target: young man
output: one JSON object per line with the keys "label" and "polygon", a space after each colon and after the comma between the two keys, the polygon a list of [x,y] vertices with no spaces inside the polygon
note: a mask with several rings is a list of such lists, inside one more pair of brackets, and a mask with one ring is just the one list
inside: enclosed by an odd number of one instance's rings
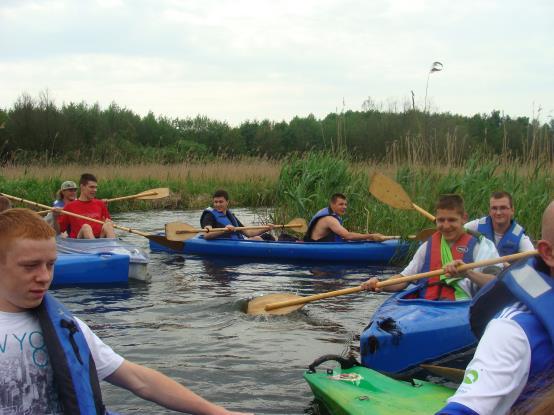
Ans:
{"label": "young man", "polygon": [[[57,192],[56,199],[51,206],[62,209],[65,205],[75,200],[77,196],[77,185],[72,181],[64,181],[61,185],[60,190]],[[54,216],[53,212],[49,212],[44,219],[48,223],[55,228],[54,221]]]}
{"label": "young man", "polygon": [[104,379],[113,384],[129,390],[138,396],[173,410],[196,414],[230,415],[237,414],[209,402],[157,371],[127,361],[99,339],[86,324],[71,315],[69,311],[48,294],[56,258],[55,231],[36,214],[26,209],[11,209],[0,214],[0,340],[0,413],[59,414],[105,414],[98,381]]}
{"label": "young man", "polygon": [[[408,266],[398,275],[391,277],[396,278],[404,276],[413,275],[438,269],[445,268],[449,276],[442,275],[418,281],[417,297],[432,300],[460,300],[469,298],[481,287],[494,278],[494,275],[485,274],[479,270],[468,270],[464,275],[458,275],[457,266],[468,263],[491,258],[497,258],[498,254],[493,244],[485,238],[479,239],[465,232],[463,225],[467,217],[463,200],[460,195],[442,195],[436,205],[436,224],[437,230],[430,239],[420,246]],[[365,290],[380,291],[376,286],[378,279],[373,277],[361,285]],[[400,283],[386,288],[387,291],[400,291],[407,287],[409,283]]]}
{"label": "young man", "polygon": [[[229,209],[229,196],[227,191],[219,189],[213,194],[212,205],[204,210],[200,219],[200,226],[208,230],[204,235],[205,239],[227,238],[234,239],[243,239],[260,240],[268,239],[273,240],[274,238],[269,234],[262,236],[264,233],[273,229],[273,225],[269,225],[265,228],[260,230],[247,230],[235,231],[235,227],[242,227],[244,226],[233,213]],[[213,228],[225,228],[226,232],[208,232]]]}
{"label": "young man", "polygon": [[507,192],[502,191],[492,193],[489,202],[489,215],[485,217],[471,221],[465,224],[466,229],[479,232],[490,240],[494,242],[500,255],[503,256],[521,252],[535,250],[530,238],[525,233],[525,229],[513,219],[515,211],[513,205],[512,196]]}
{"label": "young man", "polygon": [[95,198],[97,190],[97,180],[95,176],[91,174],[86,173],[81,176],[79,183],[80,185],[80,193],[79,198],[64,206],[63,210],[106,222],[102,225],[69,215],[59,214],[58,219],[53,225],[59,224],[56,231],[61,234],[69,229],[69,237],[83,239],[106,238],[115,238],[115,233],[111,221],[110,215],[104,202]]}
{"label": "young man", "polygon": [[369,241],[381,241],[383,235],[376,233],[361,233],[351,232],[342,226],[342,217],[345,213],[347,208],[347,200],[346,196],[340,193],[336,193],[331,196],[328,207],[322,209],[315,214],[308,225],[308,230],[304,237],[304,241],[309,242],[333,242],[356,241],[368,240]]}
{"label": "young man", "polygon": [[554,306],[554,202],[550,202],[543,215],[542,226],[542,239],[536,244],[540,256],[518,262],[505,270],[493,284],[489,284],[474,300],[470,309],[470,320],[472,329],[480,341],[473,359],[467,367],[465,379],[449,402],[438,414],[445,415],[503,415],[508,413],[512,407],[526,406],[535,393],[550,386],[554,372],[554,315],[552,311]]}

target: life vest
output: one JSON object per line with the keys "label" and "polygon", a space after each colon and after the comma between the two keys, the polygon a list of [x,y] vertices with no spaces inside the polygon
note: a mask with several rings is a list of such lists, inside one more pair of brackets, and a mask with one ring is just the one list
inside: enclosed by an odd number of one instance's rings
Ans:
{"label": "life vest", "polygon": [[[231,225],[237,227],[241,226],[239,222],[235,215],[228,209],[225,214],[216,210],[211,207],[207,207],[203,212],[201,218],[201,223],[205,215],[210,214],[214,217],[218,226],[215,227],[219,228],[223,228],[227,226],[227,225]],[[221,238],[239,239],[244,239],[244,235],[238,232],[234,232],[229,235],[231,236],[223,235],[222,234]]]}
{"label": "life vest", "polygon": [[[456,301],[455,289],[440,278],[440,275],[422,280],[418,283],[421,287],[418,293],[419,298],[423,298],[429,300],[447,300]],[[441,253],[441,243],[442,233],[436,232],[428,239],[425,256],[425,260],[421,272],[427,272],[443,268]],[[476,238],[465,232],[458,240],[451,245],[452,256],[454,260],[462,260],[466,263],[473,262],[473,253],[475,245],[478,241]]]}
{"label": "life vest", "polygon": [[[341,225],[343,224],[342,218],[338,214],[334,213],[330,207],[327,207],[320,210],[313,216],[308,225],[308,229],[303,239],[308,242],[315,242],[312,238],[312,234],[315,227],[317,223],[320,219],[324,217],[331,216],[338,220]],[[334,233],[330,231],[329,234],[316,241],[318,242],[344,242],[344,239]]]}
{"label": "life vest", "polygon": [[510,255],[519,252],[519,247],[521,239],[525,233],[525,229],[514,220],[511,221],[511,225],[498,243],[495,242],[495,236],[491,216],[487,216],[479,219],[477,231],[495,243],[498,252],[500,256]]}
{"label": "life vest", "polygon": [[54,380],[64,414],[93,415],[103,415],[108,414],[103,404],[99,382],[93,358],[85,338],[77,323],[69,311],[50,294],[46,294],[40,306],[35,310],[37,314],[48,352],[49,359],[54,375]]}
{"label": "life vest", "polygon": [[531,362],[527,384],[516,402],[516,406],[526,400],[539,389],[545,386],[554,369],[554,316],[551,311],[554,303],[554,278],[548,274],[548,268],[540,258],[534,257],[519,261],[503,271],[496,279],[488,283],[474,298],[470,307],[470,320],[471,328],[477,338],[482,336],[489,321],[498,316],[508,306],[512,310],[519,305],[523,312],[514,313],[512,318],[524,331],[528,340],[531,351]]}

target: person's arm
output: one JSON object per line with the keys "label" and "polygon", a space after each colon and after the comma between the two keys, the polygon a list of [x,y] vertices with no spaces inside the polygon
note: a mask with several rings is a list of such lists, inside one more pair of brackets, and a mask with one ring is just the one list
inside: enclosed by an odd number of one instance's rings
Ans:
{"label": "person's arm", "polygon": [[365,240],[374,241],[379,241],[383,240],[383,235],[378,233],[364,233],[350,232],[339,223],[335,218],[331,217],[325,217],[319,220],[324,223],[328,229],[345,240],[350,241],[361,241]]}
{"label": "person's arm", "polygon": [[472,359],[465,371],[465,378],[454,395],[448,399],[448,403],[444,408],[437,412],[437,415],[491,415],[507,413],[526,385],[531,359],[530,347],[525,334],[519,325],[512,320],[496,319],[489,323]]}
{"label": "person's arm", "polygon": [[245,230],[239,231],[243,234],[248,237],[251,237],[261,235],[266,232],[272,231],[274,227],[273,224],[268,224],[265,228],[261,229]]}
{"label": "person's arm", "polygon": [[229,411],[222,407],[214,404],[206,400],[170,378],[157,371],[125,360],[118,369],[106,378],[107,381],[117,386],[127,389],[142,398],[156,403],[166,408],[181,412],[200,415],[237,415],[241,413]]}
{"label": "person's arm", "polygon": [[218,237],[225,233],[226,232],[212,232],[214,233],[208,232],[212,229],[217,227],[217,222],[212,214],[204,214],[201,219],[200,224],[202,228],[206,228],[207,232],[203,233],[204,237],[204,239],[208,240],[217,238]]}

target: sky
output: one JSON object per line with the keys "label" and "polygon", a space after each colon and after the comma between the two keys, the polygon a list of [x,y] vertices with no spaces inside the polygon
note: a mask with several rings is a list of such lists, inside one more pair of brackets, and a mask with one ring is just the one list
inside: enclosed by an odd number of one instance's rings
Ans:
{"label": "sky", "polygon": [[[329,113],[349,110],[360,111],[365,101],[382,110],[402,111],[412,105],[412,90],[416,106],[421,109],[426,105],[433,111],[470,115],[498,110],[511,117],[526,116],[549,122],[554,116],[554,1],[470,0],[359,0],[151,0],[0,0],[0,108],[9,109],[24,92],[36,98],[45,93],[59,106],[73,102],[98,103],[103,109],[114,102],[139,114],[184,118],[200,115],[237,125],[246,120],[290,121],[294,116],[323,118]],[[443,70],[430,73],[432,62],[442,62]]]}

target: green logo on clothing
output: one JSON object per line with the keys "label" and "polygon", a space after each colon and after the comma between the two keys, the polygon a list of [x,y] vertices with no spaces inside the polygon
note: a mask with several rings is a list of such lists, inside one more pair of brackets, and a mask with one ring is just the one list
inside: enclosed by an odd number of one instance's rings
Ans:
{"label": "green logo on clothing", "polygon": [[467,370],[466,370],[463,383],[468,384],[472,384],[476,382],[477,382],[478,378],[479,378],[477,370],[469,369]]}

